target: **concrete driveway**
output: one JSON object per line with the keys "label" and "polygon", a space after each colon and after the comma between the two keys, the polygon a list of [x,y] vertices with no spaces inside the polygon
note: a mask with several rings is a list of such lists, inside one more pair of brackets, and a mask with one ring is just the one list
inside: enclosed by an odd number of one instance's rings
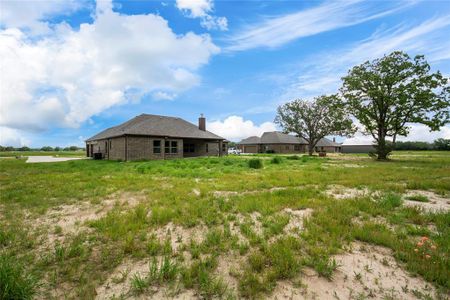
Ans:
{"label": "concrete driveway", "polygon": [[40,163],[59,162],[73,160],[85,159],[86,158],[78,157],[62,157],[44,156],[29,156],[26,162],[27,163]]}

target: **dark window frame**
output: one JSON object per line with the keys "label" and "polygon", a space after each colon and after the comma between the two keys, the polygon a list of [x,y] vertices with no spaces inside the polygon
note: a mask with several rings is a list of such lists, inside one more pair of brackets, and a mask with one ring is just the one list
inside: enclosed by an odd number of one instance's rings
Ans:
{"label": "dark window frame", "polygon": [[[153,148],[153,153],[156,154],[161,154],[161,140],[153,140],[153,144],[152,142]],[[155,145],[155,144],[159,144],[160,145]]]}

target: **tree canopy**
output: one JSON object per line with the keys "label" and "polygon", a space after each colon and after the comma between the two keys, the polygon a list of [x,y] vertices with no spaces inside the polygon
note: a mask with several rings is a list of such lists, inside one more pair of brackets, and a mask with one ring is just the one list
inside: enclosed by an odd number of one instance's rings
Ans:
{"label": "tree canopy", "polygon": [[385,139],[390,137],[394,145],[398,136],[406,136],[410,133],[408,123],[420,123],[428,126],[434,132],[450,121],[449,107],[450,103],[450,91],[449,80],[439,72],[430,72],[430,66],[421,54],[412,58],[404,52],[396,51],[379,59],[368,61],[351,69],[346,76],[342,78],[343,82],[341,90],[345,106],[350,112],[362,125],[364,134],[371,135],[374,139],[378,159],[386,159],[393,147]]}
{"label": "tree canopy", "polygon": [[318,141],[326,136],[331,135],[351,136],[356,130],[350,117],[343,107],[342,103],[337,95],[332,95],[328,96],[322,95],[310,101],[299,99],[287,103],[278,107],[277,114],[275,122],[280,125],[285,133],[294,133],[308,142],[308,151],[311,156]]}

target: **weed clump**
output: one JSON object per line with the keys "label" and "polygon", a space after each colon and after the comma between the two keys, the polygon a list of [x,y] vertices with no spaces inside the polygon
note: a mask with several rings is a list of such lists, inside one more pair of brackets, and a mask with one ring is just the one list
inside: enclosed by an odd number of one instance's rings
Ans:
{"label": "weed clump", "polygon": [[278,156],[276,156],[272,158],[271,161],[272,164],[278,164],[282,163],[282,158]]}
{"label": "weed clump", "polygon": [[35,293],[37,283],[35,279],[30,275],[25,273],[23,266],[19,264],[16,259],[10,256],[6,255],[0,255],[0,299],[32,299]]}
{"label": "weed clump", "polygon": [[250,159],[248,162],[248,164],[249,168],[258,169],[264,168],[263,167],[263,163],[261,159],[257,158],[253,159]]}

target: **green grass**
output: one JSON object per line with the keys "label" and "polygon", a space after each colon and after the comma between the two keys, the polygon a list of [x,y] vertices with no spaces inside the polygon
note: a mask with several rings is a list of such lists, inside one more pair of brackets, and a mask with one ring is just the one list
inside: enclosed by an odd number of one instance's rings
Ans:
{"label": "green grass", "polygon": [[410,195],[412,196],[408,196],[406,199],[413,201],[422,202],[429,202],[429,200],[426,196],[422,195]]}
{"label": "green grass", "polygon": [[9,256],[10,255],[0,254],[0,299],[32,299],[36,292],[37,288],[37,282],[35,278],[27,272],[22,264],[17,262],[16,258]]}
{"label": "green grass", "polygon": [[[147,272],[121,275],[121,281],[132,293],[146,296],[155,287],[165,287],[176,293],[184,289],[192,289],[203,298],[264,298],[274,290],[279,281],[301,278],[303,268],[312,268],[322,277],[332,280],[338,266],[334,258],[353,242],[358,241],[390,248],[396,260],[410,273],[418,275],[445,292],[449,291],[450,212],[429,213],[416,208],[403,206],[402,195],[408,189],[432,190],[443,196],[450,195],[450,152],[394,152],[391,161],[380,163],[362,155],[346,155],[341,159],[287,155],[269,155],[198,158],[160,161],[123,162],[83,160],[43,164],[26,164],[24,159],[0,159],[0,295],[20,295],[15,298],[32,298],[39,287],[43,297],[51,297],[54,290],[64,286],[70,289],[68,298],[93,298],[99,285],[104,284],[117,267],[127,262],[150,262]],[[56,208],[62,205],[77,205],[82,202],[87,203],[100,213],[95,219],[79,222],[80,230],[69,233],[53,219],[48,225],[40,224],[49,212],[57,214]],[[377,191],[379,196],[375,200],[365,196],[337,200],[325,193],[328,184]],[[286,228],[296,217],[285,212],[288,208],[292,210],[312,209],[313,213],[303,224],[303,228],[286,234]],[[428,236],[437,247],[430,259],[426,260],[415,252],[416,245],[421,236]],[[232,276],[238,285],[235,290],[225,281],[221,264],[241,257]],[[45,243],[49,234],[59,241],[49,246]],[[199,230],[196,238],[183,236]],[[105,208],[105,198],[112,203]],[[417,202],[425,198],[414,197]],[[385,223],[373,221],[381,218]],[[261,166],[255,169],[250,164]],[[353,164],[359,167],[345,167]]]}

